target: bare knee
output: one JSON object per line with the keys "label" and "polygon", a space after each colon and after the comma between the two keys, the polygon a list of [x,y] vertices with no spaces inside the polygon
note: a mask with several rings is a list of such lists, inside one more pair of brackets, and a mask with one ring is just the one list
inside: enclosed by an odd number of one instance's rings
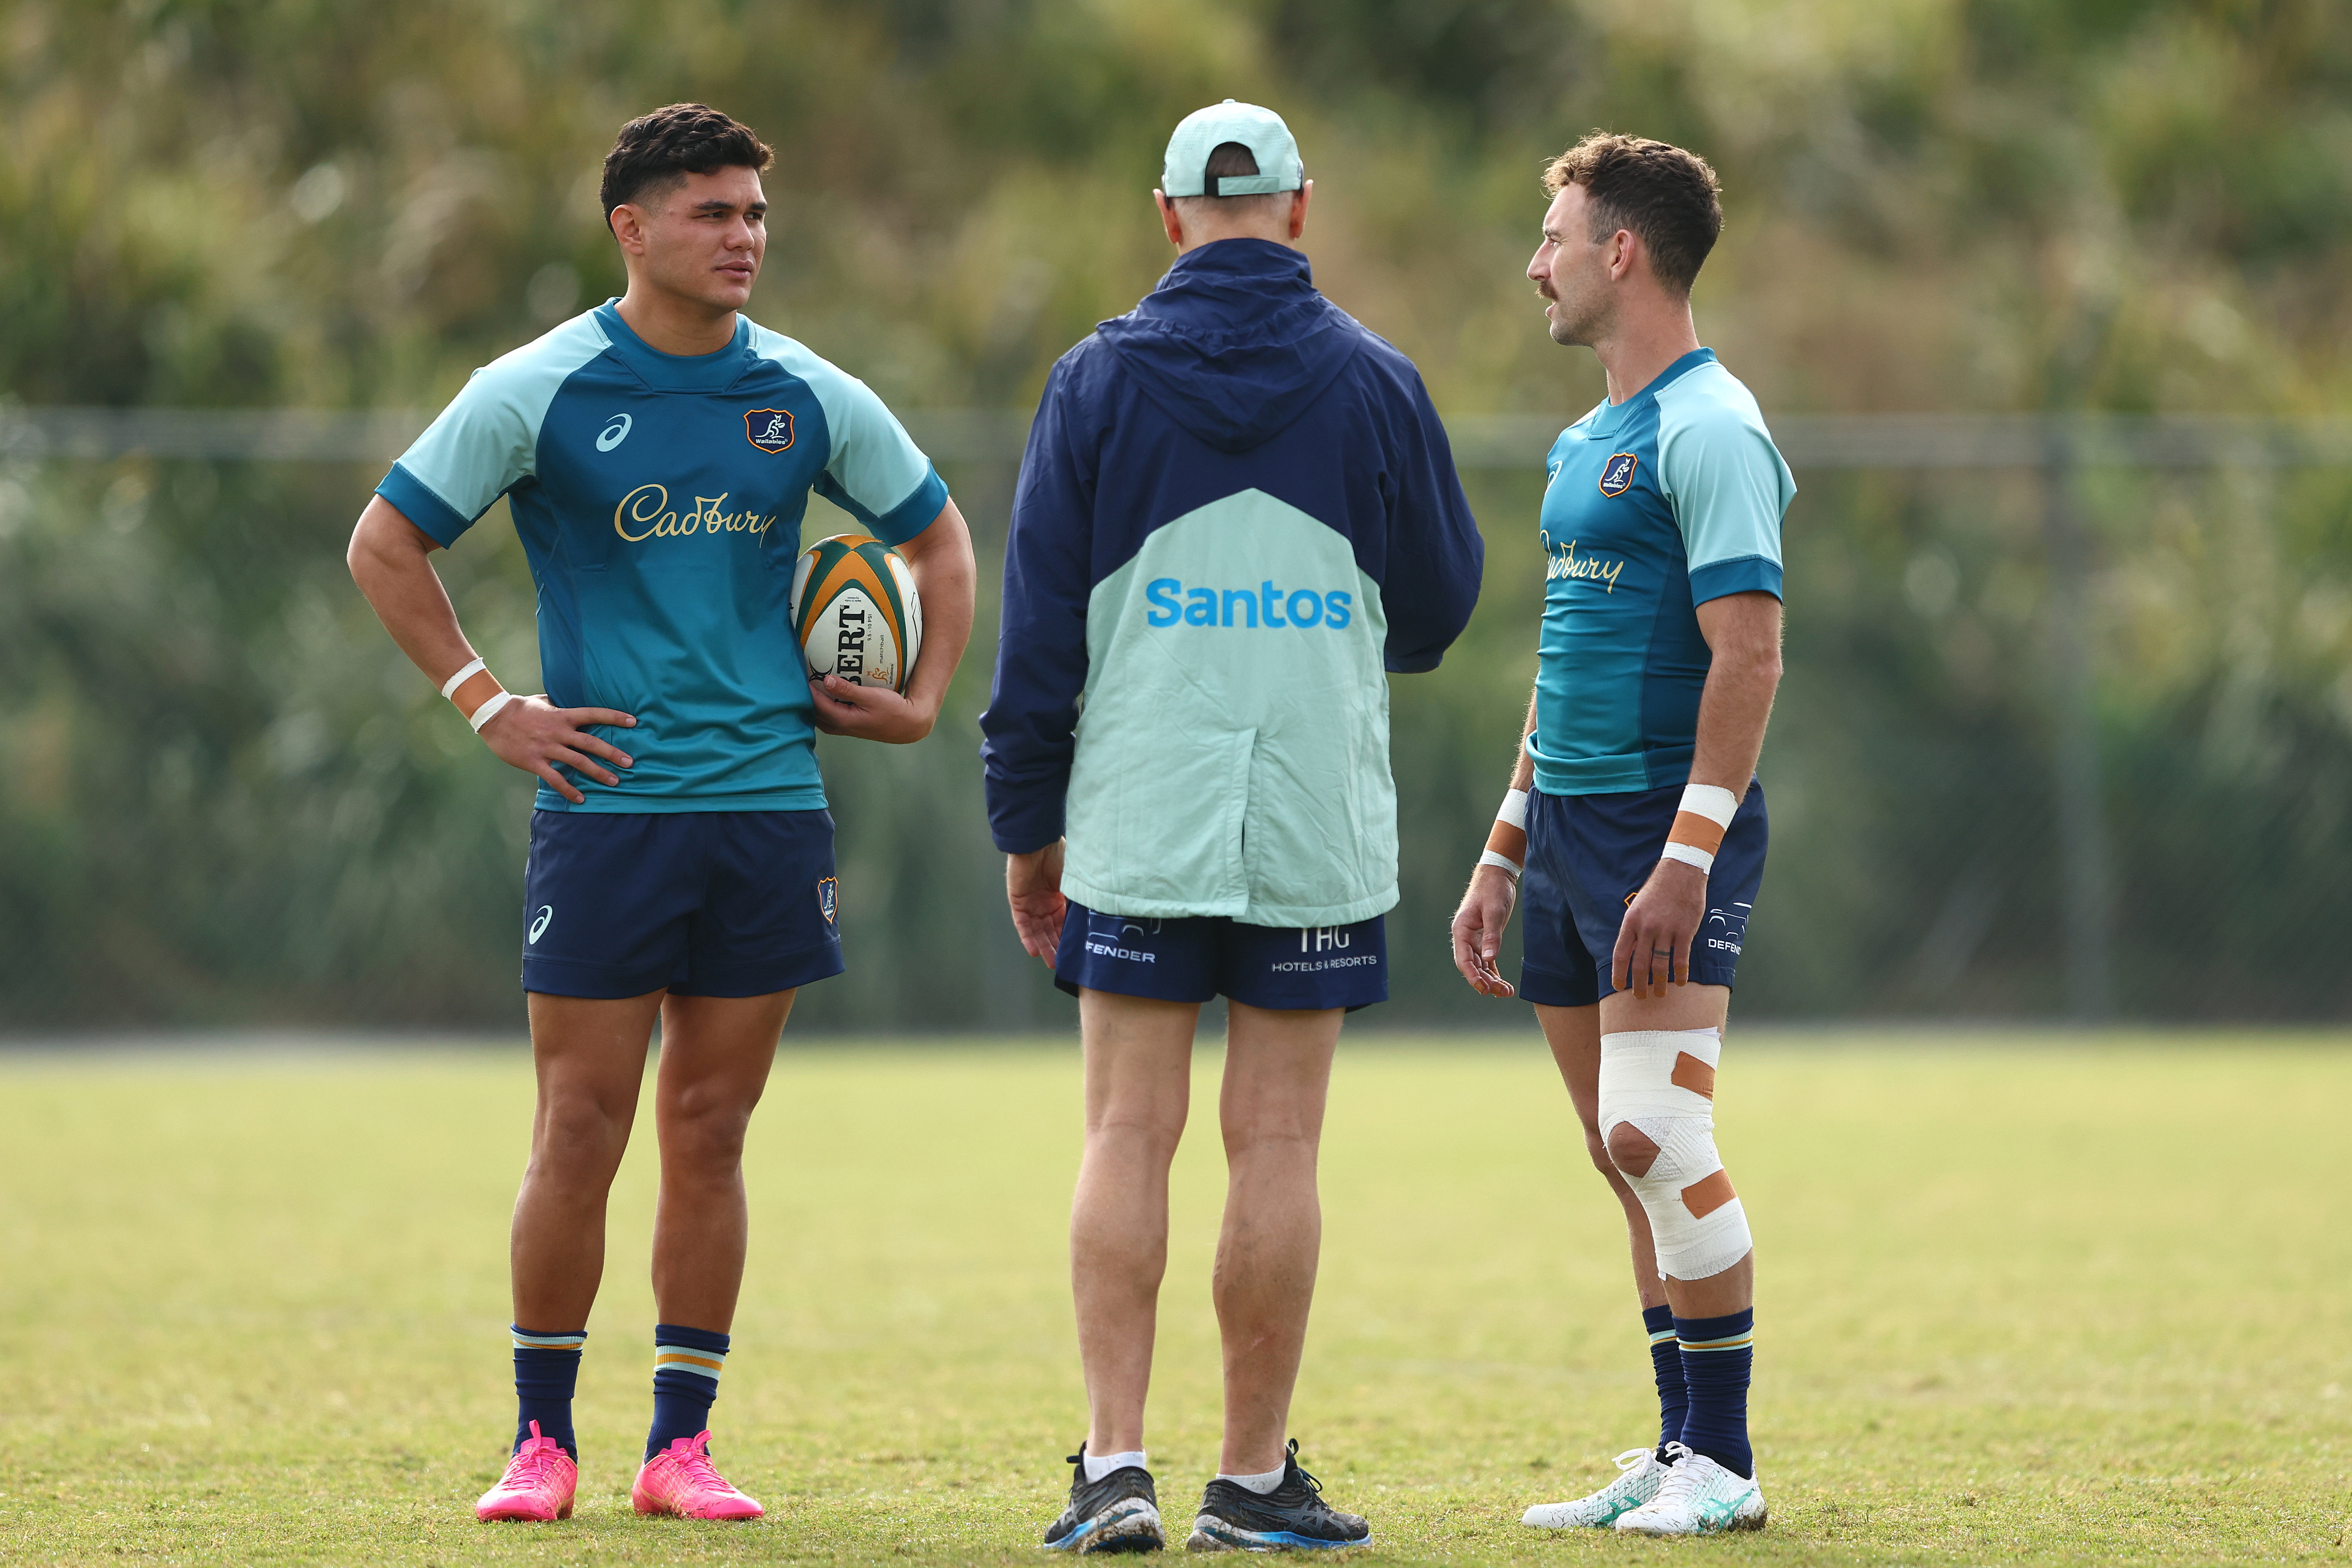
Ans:
{"label": "bare knee", "polygon": [[1598,1128],[1588,1125],[1584,1130],[1584,1142],[1589,1158],[1593,1166],[1601,1174],[1614,1181],[1620,1174],[1610,1152],[1607,1143]]}
{"label": "bare knee", "polygon": [[754,1103],[717,1097],[686,1097],[677,1105],[665,1108],[659,1128],[664,1167],[718,1176],[731,1176],[740,1167]]}
{"label": "bare knee", "polygon": [[1660,1153],[1659,1146],[1630,1121],[1620,1121],[1608,1132],[1605,1152],[1614,1168],[1628,1177],[1640,1178],[1647,1174]]}
{"label": "bare knee", "polygon": [[1323,1118],[1319,1098],[1313,1103],[1258,1103],[1229,1110],[1220,1120],[1223,1142],[1229,1162],[1284,1152],[1299,1152],[1311,1159],[1318,1148]]}
{"label": "bare knee", "polygon": [[616,1170],[627,1142],[634,1108],[611,1106],[586,1093],[558,1095],[541,1106],[535,1131],[532,1163],[579,1181],[608,1180]]}
{"label": "bare knee", "polygon": [[1186,1123],[1185,1104],[1148,1103],[1129,1107],[1107,1107],[1088,1119],[1084,1139],[1089,1155],[1105,1155],[1166,1165],[1171,1163]]}

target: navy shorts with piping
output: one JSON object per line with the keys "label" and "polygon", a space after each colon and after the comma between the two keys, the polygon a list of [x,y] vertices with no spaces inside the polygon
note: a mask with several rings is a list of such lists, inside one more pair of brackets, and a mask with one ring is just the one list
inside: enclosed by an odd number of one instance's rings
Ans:
{"label": "navy shorts with piping", "polygon": [[826,810],[663,813],[533,812],[527,868],[522,980],[526,992],[593,999],[626,998],[666,989],[676,994],[740,997],[768,994],[838,974],[845,969],[837,927],[833,818]]}
{"label": "navy shorts with piping", "polygon": [[1297,928],[1255,926],[1223,917],[1129,917],[1097,912],[1073,900],[1069,903],[1055,957],[1055,984],[1072,995],[1084,989],[1172,1002],[1204,1003],[1219,994],[1249,1006],[1271,1009],[1359,1008],[1388,999],[1384,916],[1337,927]]}
{"label": "navy shorts with piping", "polygon": [[[1531,792],[1527,823],[1528,856],[1519,890],[1524,960],[1517,991],[1523,999],[1544,1005],[1591,1005],[1612,992],[1611,961],[1627,906],[1655,868],[1682,799],[1684,784],[1647,791],[1574,796]],[[1752,781],[1725,836],[1707,881],[1706,911],[1693,946],[1690,978],[1696,984],[1732,986],[1751,910],[1762,880],[1769,831],[1761,784]]]}

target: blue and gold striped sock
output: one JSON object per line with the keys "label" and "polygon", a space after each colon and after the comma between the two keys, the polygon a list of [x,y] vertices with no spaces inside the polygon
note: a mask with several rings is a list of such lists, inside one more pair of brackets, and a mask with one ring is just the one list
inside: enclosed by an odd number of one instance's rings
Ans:
{"label": "blue and gold striped sock", "polygon": [[730,1341],[729,1334],[677,1325],[656,1325],[655,1410],[645,1454],[647,1460],[680,1437],[693,1437],[708,1428],[709,1407],[715,1399]]}
{"label": "blue and gold striped sock", "polygon": [[1747,1400],[1753,1366],[1753,1308],[1710,1319],[1675,1319],[1689,1404],[1680,1440],[1696,1453],[1704,1454],[1744,1479],[1753,1476],[1753,1458],[1747,1429]]}
{"label": "blue and gold striped sock", "polygon": [[578,1449],[572,1424],[572,1406],[585,1337],[584,1331],[542,1332],[513,1325],[510,1329],[519,1409],[515,1449],[530,1438],[531,1423],[538,1422],[541,1436],[558,1442],[577,1461]]}
{"label": "blue and gold striped sock", "polygon": [[1663,1305],[1643,1310],[1643,1321],[1648,1337],[1661,1412],[1661,1432],[1656,1455],[1664,1463],[1666,1443],[1680,1440],[1688,1402],[1679,1346],[1671,1309]]}

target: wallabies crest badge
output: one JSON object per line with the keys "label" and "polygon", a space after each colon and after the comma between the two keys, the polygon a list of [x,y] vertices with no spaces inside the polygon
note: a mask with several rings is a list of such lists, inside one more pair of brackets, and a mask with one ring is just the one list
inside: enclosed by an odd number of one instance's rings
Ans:
{"label": "wallabies crest badge", "polygon": [[1638,461],[1636,454],[1621,452],[1611,456],[1597,484],[1601,493],[1611,498],[1620,496],[1630,489]]}
{"label": "wallabies crest badge", "polygon": [[788,449],[793,444],[794,431],[793,416],[789,411],[764,408],[749,411],[745,414],[746,435],[751,444],[766,452],[778,453]]}

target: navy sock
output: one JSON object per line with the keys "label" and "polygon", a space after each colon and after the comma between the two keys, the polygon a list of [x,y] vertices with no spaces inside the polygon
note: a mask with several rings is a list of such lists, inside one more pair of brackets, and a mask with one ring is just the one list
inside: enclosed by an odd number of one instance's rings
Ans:
{"label": "navy sock", "polygon": [[537,1422],[541,1436],[557,1442],[577,1460],[578,1448],[572,1418],[572,1405],[585,1339],[584,1331],[551,1333],[528,1331],[516,1324],[510,1328],[519,1408],[515,1449],[530,1439],[531,1424]]}
{"label": "navy sock", "polygon": [[1747,1430],[1747,1401],[1752,1367],[1753,1309],[1710,1319],[1675,1319],[1688,1402],[1680,1440],[1696,1453],[1704,1454],[1744,1479],[1753,1476],[1753,1458]]}
{"label": "navy sock", "polygon": [[677,1325],[657,1324],[656,1330],[655,1409],[645,1456],[648,1460],[679,1437],[692,1437],[708,1429],[709,1408],[715,1399],[730,1342],[729,1334]]}
{"label": "navy sock", "polygon": [[1670,1307],[1643,1308],[1642,1317],[1648,1338],[1661,1411],[1661,1430],[1656,1457],[1664,1463],[1667,1442],[1680,1441],[1688,1403],[1679,1346]]}

